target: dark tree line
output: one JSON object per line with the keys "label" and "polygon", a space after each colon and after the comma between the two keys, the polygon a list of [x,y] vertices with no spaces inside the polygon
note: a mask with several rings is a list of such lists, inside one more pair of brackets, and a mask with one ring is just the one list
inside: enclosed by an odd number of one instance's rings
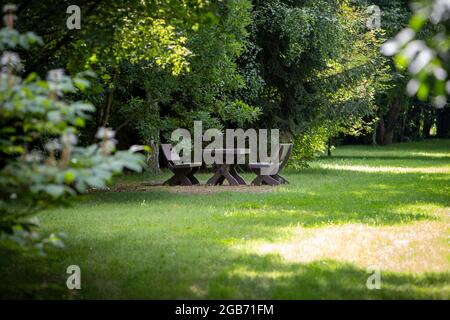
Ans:
{"label": "dark tree line", "polygon": [[[191,128],[195,120],[202,120],[205,127],[227,128],[242,127],[280,128],[284,140],[294,141],[296,146],[294,154],[299,160],[309,158],[319,151],[330,149],[337,137],[347,137],[344,141],[385,144],[429,137],[433,134],[441,138],[449,138],[449,109],[436,110],[430,105],[408,97],[405,92],[407,74],[396,69],[392,59],[380,55],[379,46],[408,24],[411,14],[408,1],[402,0],[263,0],[192,1],[160,0],[97,0],[59,1],[18,0],[19,30],[35,30],[43,36],[44,46],[30,51],[19,52],[23,60],[25,74],[35,70],[41,74],[53,68],[63,66],[70,75],[92,68],[98,75],[89,91],[79,96],[92,102],[97,109],[79,139],[87,143],[92,142],[96,127],[107,126],[117,131],[121,148],[137,143],[151,145],[155,151],[159,143],[166,140],[173,129],[181,127]],[[79,5],[82,13],[82,30],[67,30],[66,25],[68,5]],[[373,4],[382,8],[381,29],[373,30],[367,28],[368,6]],[[158,154],[148,156],[155,161]]]}

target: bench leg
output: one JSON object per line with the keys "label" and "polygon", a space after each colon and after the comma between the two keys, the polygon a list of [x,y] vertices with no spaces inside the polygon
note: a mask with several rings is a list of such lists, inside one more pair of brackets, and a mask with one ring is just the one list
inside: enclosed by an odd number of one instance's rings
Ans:
{"label": "bench leg", "polygon": [[271,176],[267,175],[259,175],[253,180],[252,185],[256,185],[259,186],[263,184],[274,186],[282,184]]}
{"label": "bench leg", "polygon": [[280,185],[281,183],[272,177],[270,176],[262,176],[263,178],[263,183],[267,184],[268,185],[274,186],[276,185]]}
{"label": "bench leg", "polygon": [[177,184],[178,178],[176,176],[172,176],[172,177],[164,182],[163,185],[167,185],[172,186]]}
{"label": "bench leg", "polygon": [[193,185],[197,185],[200,184],[199,180],[193,175],[200,169],[198,168],[193,168],[191,172],[187,175],[187,177]]}
{"label": "bench leg", "polygon": [[193,185],[197,185],[200,184],[199,180],[193,175],[188,175],[188,177],[187,177],[191,182]]}
{"label": "bench leg", "polygon": [[176,186],[177,185],[191,186],[192,182],[187,178],[187,176],[191,171],[191,169],[175,169],[171,172],[173,172],[174,176],[164,182],[164,185]]}
{"label": "bench leg", "polygon": [[287,180],[283,177],[278,174],[274,175],[272,175],[272,179],[273,178],[282,184],[289,184],[289,181]]}
{"label": "bench leg", "polygon": [[263,180],[262,176],[258,175],[252,182],[251,184],[253,185],[260,186],[262,184]]}
{"label": "bench leg", "polygon": [[185,186],[192,186],[193,184],[187,177],[183,177],[181,178],[180,179],[180,185]]}

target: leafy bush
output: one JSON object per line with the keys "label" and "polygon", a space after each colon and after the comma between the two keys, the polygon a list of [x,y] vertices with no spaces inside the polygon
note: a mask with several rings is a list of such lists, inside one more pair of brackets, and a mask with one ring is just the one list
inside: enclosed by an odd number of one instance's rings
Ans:
{"label": "leafy bush", "polygon": [[140,171],[144,162],[143,156],[134,152],[141,149],[134,147],[128,151],[115,151],[114,131],[102,127],[96,135],[100,143],[85,147],[77,146],[77,135],[84,126],[89,113],[95,110],[91,104],[78,101],[73,102],[64,97],[68,94],[73,94],[90,86],[88,78],[94,75],[87,71],[72,78],[64,74],[64,70],[53,70],[48,73],[46,80],[42,80],[33,72],[23,80],[18,74],[21,69],[20,57],[13,50],[19,48],[27,49],[32,45],[43,41],[32,32],[22,35],[13,28],[15,6],[8,4],[5,8],[6,13],[6,27],[0,31],[0,48],[4,51],[1,57],[0,88],[0,245],[4,248],[24,248],[37,250],[43,254],[45,244],[62,245],[61,238],[54,234],[42,240],[34,229],[38,224],[37,219],[29,219],[30,216],[48,207],[66,203],[71,198],[91,188],[103,188],[113,175],[122,172],[125,168],[136,171]]}
{"label": "leafy bush", "polygon": [[294,168],[298,169],[308,167],[308,161],[312,160],[320,153],[324,152],[326,149],[326,143],[328,136],[328,131],[323,125],[318,127],[313,127],[303,134],[296,136],[293,140],[294,144],[290,164]]}

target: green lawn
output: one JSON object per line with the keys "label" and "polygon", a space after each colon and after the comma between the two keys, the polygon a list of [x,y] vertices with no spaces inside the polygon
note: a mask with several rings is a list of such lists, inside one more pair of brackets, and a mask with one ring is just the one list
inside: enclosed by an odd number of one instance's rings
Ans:
{"label": "green lawn", "polygon": [[[141,184],[152,179],[160,180],[165,177],[127,176],[116,182],[124,187],[117,191],[93,193],[82,198],[69,208],[53,210],[40,215],[43,233],[64,232],[68,235],[65,250],[52,249],[47,258],[15,258],[13,267],[1,269],[0,297],[65,298],[101,298],[166,299],[177,298],[307,299],[450,298],[450,270],[449,239],[450,205],[450,141],[429,141],[381,147],[354,146],[337,148],[332,159],[322,158],[312,163],[309,169],[284,172],[291,185],[274,188],[249,188],[237,189],[200,187],[192,189],[152,187]],[[80,265],[82,274],[82,290],[70,293],[65,287],[66,267],[73,264]],[[379,266],[381,271],[381,290],[367,290],[368,266]],[[199,176],[204,182],[209,176],[204,174]],[[139,186],[131,191],[126,191],[128,186]]]}

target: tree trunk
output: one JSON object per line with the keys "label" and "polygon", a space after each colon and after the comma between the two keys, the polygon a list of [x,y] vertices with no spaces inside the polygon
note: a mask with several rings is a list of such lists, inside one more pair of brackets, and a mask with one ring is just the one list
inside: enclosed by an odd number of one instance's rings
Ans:
{"label": "tree trunk", "polygon": [[380,111],[379,119],[376,136],[377,140],[377,144],[383,144],[383,142],[385,134],[385,122],[383,116]]}
{"label": "tree trunk", "polygon": [[438,110],[437,111],[437,137],[442,139],[449,138],[450,138],[450,107],[446,107],[446,108]]}
{"label": "tree trunk", "polygon": [[332,155],[332,138],[329,138],[328,140],[327,147],[327,151],[328,157],[331,157]]}
{"label": "tree trunk", "polygon": [[372,136],[372,145],[375,146],[377,145],[377,135],[378,134],[377,130],[378,132],[377,128],[377,124],[375,124],[373,129]]}
{"label": "tree trunk", "polygon": [[405,140],[405,138],[406,122],[408,118],[408,114],[409,113],[405,112],[402,117],[401,120],[400,137],[400,142],[404,142]]}
{"label": "tree trunk", "polygon": [[106,127],[108,124],[114,96],[114,89],[111,88],[108,93],[107,97],[106,106],[104,109],[103,117],[101,120],[101,125],[102,127]]}
{"label": "tree trunk", "polygon": [[154,174],[159,174],[160,172],[159,157],[159,142],[154,141],[156,140],[151,140],[150,143],[151,150],[147,155],[147,161],[150,171]]}
{"label": "tree trunk", "polygon": [[[95,126],[95,130],[96,130],[100,127],[106,127],[109,121],[109,117],[113,103],[114,93],[113,89],[109,89],[106,96],[106,101],[105,101],[97,106],[96,105]],[[96,141],[95,134],[95,133],[91,135],[90,140],[92,144]]]}
{"label": "tree trunk", "polygon": [[[159,174],[161,172],[160,168],[159,157],[159,149],[161,141],[160,134],[161,136],[161,132],[158,125],[155,126],[159,128],[154,132],[156,133],[151,134],[149,143],[152,150],[147,154],[147,164],[151,173],[155,174]],[[160,124],[160,110],[159,106],[157,102],[153,100],[148,90],[147,92],[146,99],[148,104],[147,107],[151,107],[152,113],[154,109],[155,116],[159,120],[155,122]],[[150,106],[155,106],[153,107]]]}
{"label": "tree trunk", "polygon": [[432,114],[431,112],[428,108],[424,110],[423,115],[423,129],[422,136],[426,139],[430,138],[430,133],[432,125],[433,120],[432,119]]}
{"label": "tree trunk", "polygon": [[394,137],[394,131],[397,124],[401,109],[401,101],[399,97],[397,97],[392,104],[386,116],[380,116],[379,131],[378,130],[379,143],[383,145],[388,145],[393,143]]}

